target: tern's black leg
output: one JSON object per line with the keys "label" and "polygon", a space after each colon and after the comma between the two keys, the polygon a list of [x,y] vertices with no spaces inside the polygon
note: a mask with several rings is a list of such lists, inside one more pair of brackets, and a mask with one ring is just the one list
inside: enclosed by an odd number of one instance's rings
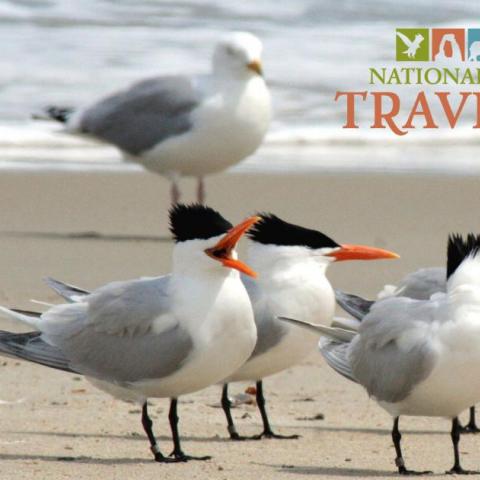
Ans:
{"label": "tern's black leg", "polygon": [[421,475],[433,473],[429,471],[420,472],[409,470],[405,467],[405,463],[402,455],[401,448],[400,444],[402,436],[399,430],[399,417],[395,417],[392,432],[392,438],[396,452],[396,456],[395,463],[398,469],[400,475]]}
{"label": "tern's black leg", "polygon": [[475,406],[471,406],[473,407],[470,407],[470,415],[468,425],[467,423],[464,427],[460,426],[460,431],[462,434],[469,433],[473,434],[480,433],[480,429],[478,427],[476,423],[476,418]]}
{"label": "tern's black leg", "polygon": [[152,428],[153,423],[148,414],[147,406],[147,402],[145,402],[142,407],[142,424],[145,431],[150,442],[151,450],[155,457],[155,461],[165,463],[171,463],[175,461],[175,459],[169,458],[164,456],[161,452],[158,446],[157,441],[153,433]]}
{"label": "tern's black leg", "polygon": [[259,439],[263,438],[288,439],[295,439],[299,438],[299,435],[292,435],[286,436],[275,434],[272,430],[270,426],[269,421],[265,407],[265,399],[263,393],[263,383],[261,380],[256,383],[256,398],[258,407],[261,414],[264,428],[263,432],[252,438]]}
{"label": "tern's black leg", "polygon": [[223,385],[221,403],[224,412],[226,417],[228,426],[227,426],[230,437],[233,440],[245,440],[247,437],[240,436],[237,431],[231,413],[231,404],[230,400],[228,396],[228,383]]}
{"label": "tern's black leg", "polygon": [[176,461],[180,461],[185,462],[189,460],[207,460],[211,458],[210,456],[196,457],[187,455],[182,451],[180,443],[180,438],[178,430],[178,421],[179,419],[177,413],[177,398],[172,398],[170,402],[169,418],[174,446],[174,449],[170,455],[171,457],[173,456]]}
{"label": "tern's black leg", "polygon": [[452,426],[451,435],[454,451],[454,465],[451,470],[450,470],[445,473],[450,474],[478,474],[478,471],[471,471],[465,470],[461,467],[460,462],[459,448],[458,448],[460,437],[460,426],[459,421],[457,416],[452,421]]}

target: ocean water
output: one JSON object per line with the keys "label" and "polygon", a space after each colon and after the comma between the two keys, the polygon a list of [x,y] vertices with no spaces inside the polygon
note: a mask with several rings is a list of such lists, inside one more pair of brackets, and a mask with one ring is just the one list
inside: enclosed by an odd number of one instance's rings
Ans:
{"label": "ocean water", "polygon": [[[338,90],[388,90],[401,95],[401,118],[405,121],[419,87],[369,85],[369,67],[403,66],[395,62],[395,27],[480,27],[478,3],[465,0],[414,1],[260,0],[253,2],[225,0],[172,1],[150,0],[0,0],[0,169],[107,169],[134,170],[139,167],[123,164],[116,149],[62,134],[56,124],[31,121],[31,113],[48,104],[81,106],[139,79],[158,74],[203,72],[209,69],[211,51],[218,37],[229,30],[248,30],[258,35],[264,43],[264,66],[275,104],[275,118],[265,144],[257,154],[235,168],[239,170],[284,172],[303,170],[342,171],[436,172],[452,174],[479,174],[476,158],[480,130],[472,129],[476,116],[475,101],[469,101],[456,129],[449,129],[431,89],[423,87],[432,103],[432,110],[441,128],[434,130],[417,129],[400,138],[387,130],[372,130],[373,104],[370,99],[357,107],[358,130],[344,130],[345,103],[333,101]],[[458,105],[457,87],[447,84],[436,90],[452,91],[452,105]],[[474,91],[479,87],[465,86],[459,90]]]}

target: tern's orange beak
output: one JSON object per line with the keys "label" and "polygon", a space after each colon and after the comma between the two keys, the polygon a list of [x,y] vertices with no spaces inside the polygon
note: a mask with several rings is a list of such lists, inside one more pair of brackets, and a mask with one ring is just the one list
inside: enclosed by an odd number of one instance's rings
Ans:
{"label": "tern's orange beak", "polygon": [[235,269],[243,273],[252,277],[256,277],[257,274],[247,265],[241,261],[232,257],[231,253],[242,236],[257,222],[262,218],[257,216],[253,216],[248,218],[239,224],[231,228],[219,241],[216,245],[205,250],[205,253],[214,259],[220,261],[224,266]]}
{"label": "tern's orange beak", "polygon": [[360,245],[356,245],[342,244],[339,250],[335,250],[325,256],[335,257],[335,261],[356,260],[367,260],[390,259],[395,259],[400,258],[398,254],[383,249]]}
{"label": "tern's orange beak", "polygon": [[251,70],[261,76],[263,76],[263,72],[260,60],[254,60],[247,64],[247,68]]}

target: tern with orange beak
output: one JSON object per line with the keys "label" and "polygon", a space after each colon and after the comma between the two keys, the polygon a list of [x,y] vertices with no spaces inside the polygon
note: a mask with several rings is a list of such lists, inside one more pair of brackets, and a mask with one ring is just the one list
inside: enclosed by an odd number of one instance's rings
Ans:
{"label": "tern with orange beak", "polygon": [[272,431],[266,410],[263,392],[263,378],[278,373],[299,363],[317,348],[318,336],[307,330],[296,328],[277,319],[279,315],[298,318],[329,326],[334,315],[335,297],[333,289],[325,275],[329,265],[334,262],[350,260],[398,259],[397,254],[381,249],[357,245],[341,245],[320,232],[286,222],[273,214],[259,214],[261,218],[247,234],[251,240],[248,255],[248,262],[258,273],[258,279],[253,281],[244,275],[243,280],[251,300],[254,311],[258,337],[255,349],[246,363],[225,379],[222,397],[222,406],[226,415],[230,437],[234,440],[245,439],[237,432],[230,409],[231,405],[228,395],[228,383],[239,381],[255,381],[257,401],[263,424],[263,433],[252,438],[296,438],[296,436],[281,436]]}
{"label": "tern with orange beak", "polygon": [[[166,276],[111,283],[79,298],[77,302],[53,306],[42,315],[0,307],[1,314],[34,327],[35,331],[23,333],[0,332],[0,353],[58,369],[83,374],[95,385],[121,399],[142,403],[142,424],[148,437],[155,460],[159,462],[178,462],[196,458],[183,454],[178,431],[177,400],[178,396],[196,391],[222,380],[246,362],[255,347],[257,334],[250,300],[239,274],[254,276],[254,270],[237,258],[235,247],[240,238],[259,218],[251,217],[234,227],[213,209],[199,205],[177,205],[170,210],[171,231],[175,239],[172,273]],[[152,423],[147,410],[148,397],[166,397],[171,399],[169,418],[175,448],[169,457],[162,454],[152,430]]]}

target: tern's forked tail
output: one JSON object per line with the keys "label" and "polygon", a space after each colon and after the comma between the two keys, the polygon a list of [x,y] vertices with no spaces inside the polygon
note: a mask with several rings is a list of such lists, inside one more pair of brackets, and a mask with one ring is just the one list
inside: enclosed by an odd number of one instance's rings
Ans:
{"label": "tern's forked tail", "polygon": [[68,361],[60,350],[42,340],[40,332],[14,333],[6,331],[0,331],[0,354],[15,358],[21,359],[53,368],[73,373],[78,373],[71,369]]}

